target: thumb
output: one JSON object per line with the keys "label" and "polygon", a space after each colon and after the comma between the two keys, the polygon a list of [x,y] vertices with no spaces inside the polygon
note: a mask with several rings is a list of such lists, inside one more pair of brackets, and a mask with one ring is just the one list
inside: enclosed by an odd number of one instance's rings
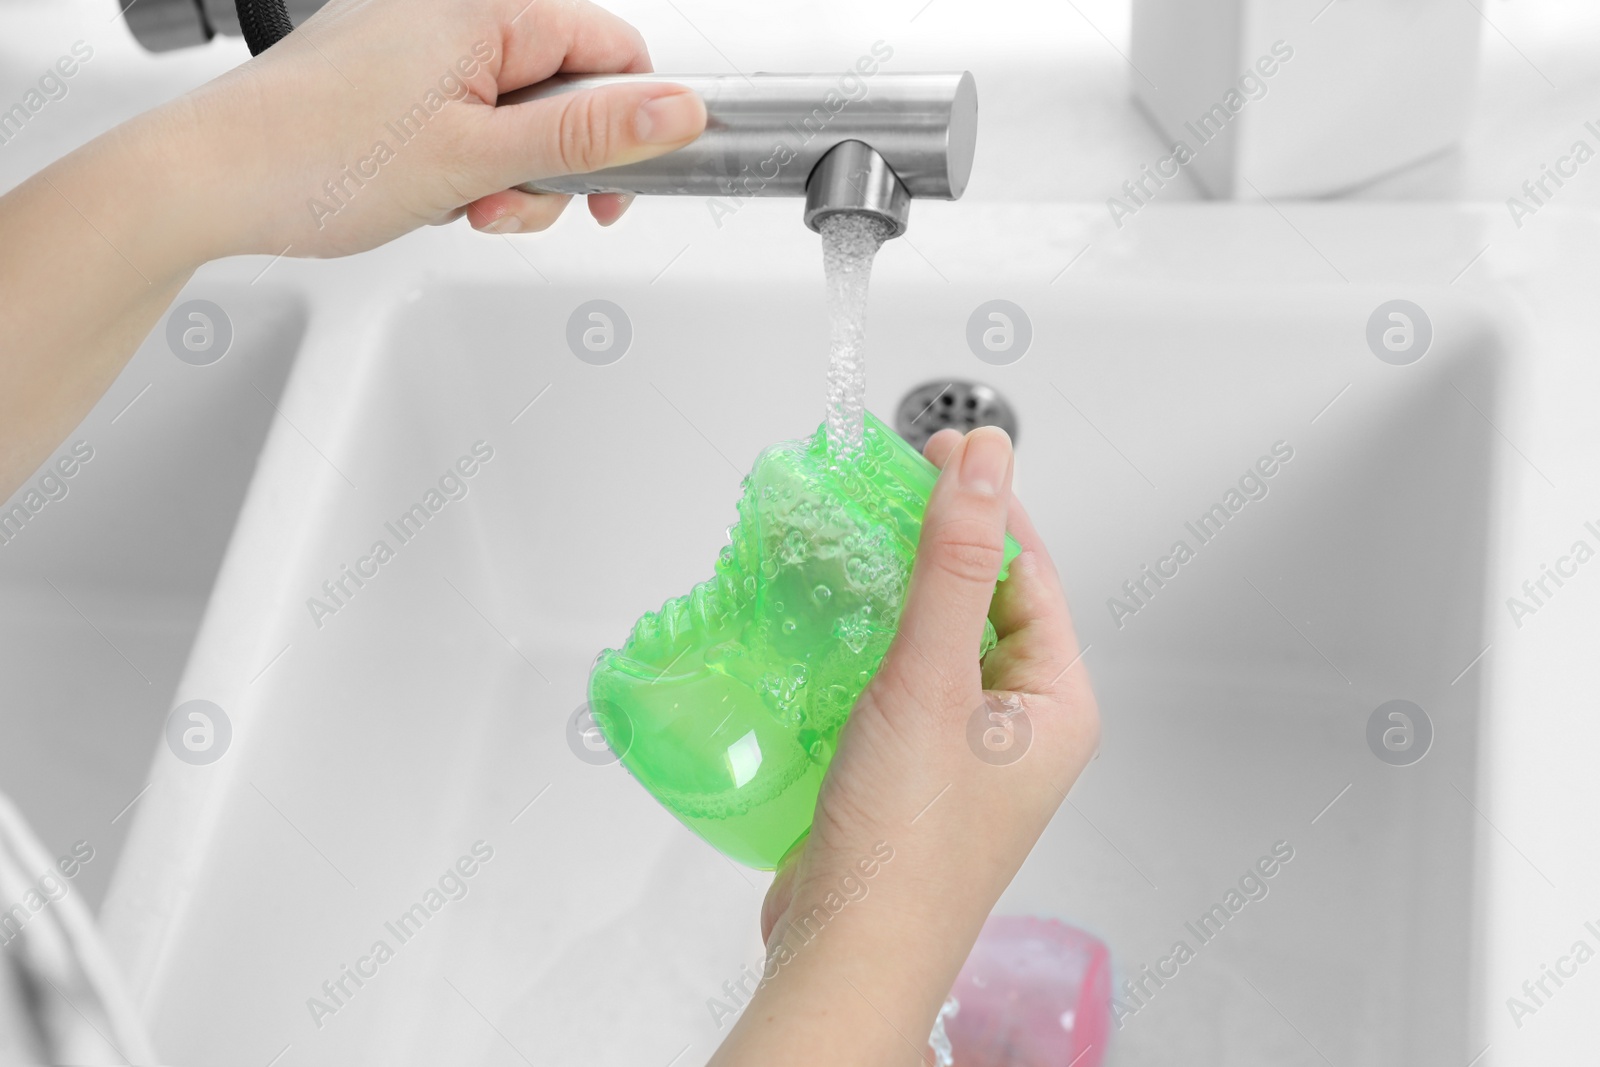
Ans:
{"label": "thumb", "polygon": [[947,458],[926,509],[917,555],[898,632],[882,667],[909,691],[931,699],[949,695],[950,687],[970,683],[974,689],[982,688],[977,653],[1004,553],[1005,526],[1011,490],[1013,454],[1009,436],[998,427],[981,427],[968,433]]}
{"label": "thumb", "polygon": [[490,136],[483,141],[488,152],[486,182],[495,189],[509,188],[532,180],[592,171],[628,164],[670,152],[694,140],[705,128],[706,110],[700,96],[686,87],[669,83],[626,83],[573,91],[494,109]]}

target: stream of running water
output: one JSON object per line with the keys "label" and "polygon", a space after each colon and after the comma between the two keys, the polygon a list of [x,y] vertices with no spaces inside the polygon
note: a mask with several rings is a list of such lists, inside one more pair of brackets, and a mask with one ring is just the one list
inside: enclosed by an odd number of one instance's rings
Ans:
{"label": "stream of running water", "polygon": [[888,235],[886,222],[873,215],[842,211],[824,218],[819,225],[823,243],[826,303],[830,321],[830,352],[826,427],[831,446],[845,454],[857,450],[862,442],[866,370],[865,334],[867,294],[874,257]]}

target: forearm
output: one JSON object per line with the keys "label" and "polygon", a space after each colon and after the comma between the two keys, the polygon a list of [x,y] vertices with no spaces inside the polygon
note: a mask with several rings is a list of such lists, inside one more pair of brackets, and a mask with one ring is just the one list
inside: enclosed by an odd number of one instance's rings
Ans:
{"label": "forearm", "polygon": [[[635,29],[588,4],[471,0],[441,6],[434,0],[330,0],[315,16],[265,52],[194,92],[100,137],[0,199],[0,499],[10,494],[87,413],[194,270],[210,259],[242,254],[336,257],[372,249],[425,224],[448,222],[466,210],[474,226],[504,232],[541,230],[555,219],[567,198],[530,194],[518,188],[533,179],[621,165],[674,150],[701,134],[706,114],[698,96],[674,84],[630,83],[497,108],[500,95],[563,72],[612,73],[649,71],[649,57]],[[616,197],[599,197],[590,210],[609,223],[623,210]]]}
{"label": "forearm", "polygon": [[0,198],[0,337],[5,338],[0,370],[0,500],[10,495],[87,414],[194,270],[213,254],[204,210],[179,179],[208,164],[190,102],[180,101],[131,121],[71,153]]}

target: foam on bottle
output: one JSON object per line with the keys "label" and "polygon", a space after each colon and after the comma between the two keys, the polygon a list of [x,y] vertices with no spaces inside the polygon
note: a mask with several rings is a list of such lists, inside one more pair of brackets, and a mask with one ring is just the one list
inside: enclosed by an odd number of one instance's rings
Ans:
{"label": "foam on bottle", "polygon": [[[891,432],[882,426],[866,431],[854,450],[837,445],[825,423],[808,439],[773,445],[743,481],[737,523],[728,529],[729,543],[718,556],[713,577],[640,619],[623,650],[602,657],[644,682],[704,671],[726,675],[759,695],[766,713],[793,733],[794,744],[765,750],[760,775],[736,789],[717,794],[679,789],[658,780],[651,787],[680,814],[709,821],[736,818],[772,802],[803,777],[831,761],[836,736],[894,636],[910,576],[910,558],[896,536],[895,509],[921,510],[870,479],[894,459]],[[996,643],[987,624],[980,655]],[[707,631],[718,631],[718,640],[707,642]]]}

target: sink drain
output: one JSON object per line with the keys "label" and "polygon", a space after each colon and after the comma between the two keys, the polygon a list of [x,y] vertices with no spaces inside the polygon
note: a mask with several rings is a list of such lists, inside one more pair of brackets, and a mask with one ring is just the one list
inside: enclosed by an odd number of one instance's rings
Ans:
{"label": "sink drain", "polygon": [[923,384],[908,392],[897,407],[895,428],[905,440],[920,451],[933,434],[944,428],[953,428],[964,433],[979,426],[992,425],[1004,429],[1015,443],[1018,437],[1017,419],[1011,406],[996,390],[985,384],[960,380],[939,380]]}

